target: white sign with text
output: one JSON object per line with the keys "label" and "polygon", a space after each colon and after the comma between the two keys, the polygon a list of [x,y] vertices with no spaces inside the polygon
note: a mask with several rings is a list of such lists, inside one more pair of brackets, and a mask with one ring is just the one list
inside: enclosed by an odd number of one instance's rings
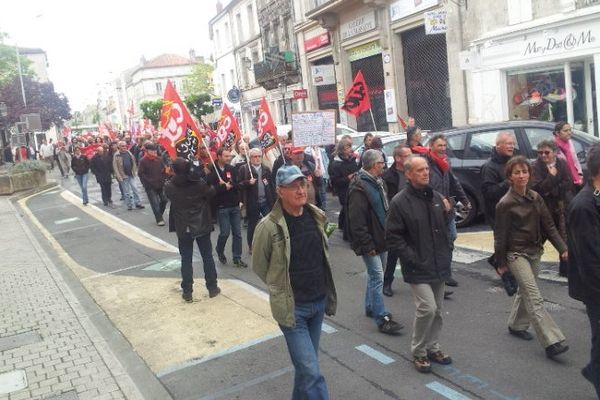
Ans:
{"label": "white sign with text", "polygon": [[335,144],[335,137],[336,123],[334,110],[321,110],[319,111],[312,111],[292,114],[292,120],[293,142],[294,146],[322,146]]}

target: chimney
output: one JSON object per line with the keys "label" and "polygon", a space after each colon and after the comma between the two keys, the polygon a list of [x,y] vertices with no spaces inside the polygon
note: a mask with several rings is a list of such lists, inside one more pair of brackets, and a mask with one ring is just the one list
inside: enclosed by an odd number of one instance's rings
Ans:
{"label": "chimney", "polygon": [[189,57],[192,62],[195,62],[196,60],[196,56],[195,51],[194,49],[190,49],[189,52]]}
{"label": "chimney", "polygon": [[220,0],[217,0],[216,4],[217,14],[220,14],[223,10],[223,5]]}

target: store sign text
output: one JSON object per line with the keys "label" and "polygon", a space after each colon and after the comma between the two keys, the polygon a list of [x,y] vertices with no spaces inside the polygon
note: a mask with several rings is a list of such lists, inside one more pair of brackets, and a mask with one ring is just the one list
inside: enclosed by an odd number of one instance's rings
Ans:
{"label": "store sign text", "polygon": [[371,12],[354,19],[342,25],[340,30],[341,34],[342,40],[344,40],[363,33],[373,30],[377,27],[376,23],[375,12],[371,10]]}
{"label": "store sign text", "polygon": [[542,55],[553,52],[575,50],[584,47],[596,41],[596,37],[592,35],[592,30],[586,30],[588,31],[583,31],[577,34],[570,33],[563,37],[551,37],[541,40],[538,39],[529,41],[526,46],[523,54],[524,56],[533,55]]}

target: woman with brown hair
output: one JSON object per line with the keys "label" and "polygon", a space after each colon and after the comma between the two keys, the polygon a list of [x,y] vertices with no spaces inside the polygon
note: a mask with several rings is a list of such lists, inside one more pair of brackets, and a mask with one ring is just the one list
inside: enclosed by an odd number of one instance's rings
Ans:
{"label": "woman with brown hair", "polygon": [[[567,242],[566,211],[570,202],[574,195],[574,187],[572,178],[565,160],[557,157],[557,145],[552,141],[546,140],[538,143],[538,159],[534,161],[532,165],[531,188],[542,196],[555,225],[563,241]],[[568,263],[560,259],[559,268],[559,275],[565,277],[567,276]]]}
{"label": "woman with brown hair", "polygon": [[501,275],[508,270],[513,274],[518,284],[518,290],[514,300],[508,323],[509,333],[524,340],[530,340],[534,337],[527,331],[530,324],[534,327],[538,340],[544,348],[548,358],[552,358],[568,350],[568,346],[564,344],[565,337],[544,307],[544,302],[535,279],[539,271],[540,258],[543,251],[543,243],[547,237],[561,255],[561,259],[567,260],[568,256],[567,247],[553,223],[552,218],[541,196],[536,192],[528,188],[532,167],[524,156],[515,156],[507,162],[505,172],[510,185],[509,191],[501,198],[496,207],[496,222],[494,230],[495,252],[499,267],[497,272]]}

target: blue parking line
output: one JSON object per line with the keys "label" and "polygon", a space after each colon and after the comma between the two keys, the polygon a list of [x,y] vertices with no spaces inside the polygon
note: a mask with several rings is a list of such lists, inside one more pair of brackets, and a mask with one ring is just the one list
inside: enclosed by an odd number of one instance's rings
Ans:
{"label": "blue parking line", "polygon": [[452,389],[451,388],[436,381],[434,381],[426,385],[426,387],[435,392],[451,400],[471,400],[471,399]]}
{"label": "blue parking line", "polygon": [[383,364],[386,365],[393,363],[395,360],[380,352],[365,344],[355,347],[358,350],[364,353]]}

